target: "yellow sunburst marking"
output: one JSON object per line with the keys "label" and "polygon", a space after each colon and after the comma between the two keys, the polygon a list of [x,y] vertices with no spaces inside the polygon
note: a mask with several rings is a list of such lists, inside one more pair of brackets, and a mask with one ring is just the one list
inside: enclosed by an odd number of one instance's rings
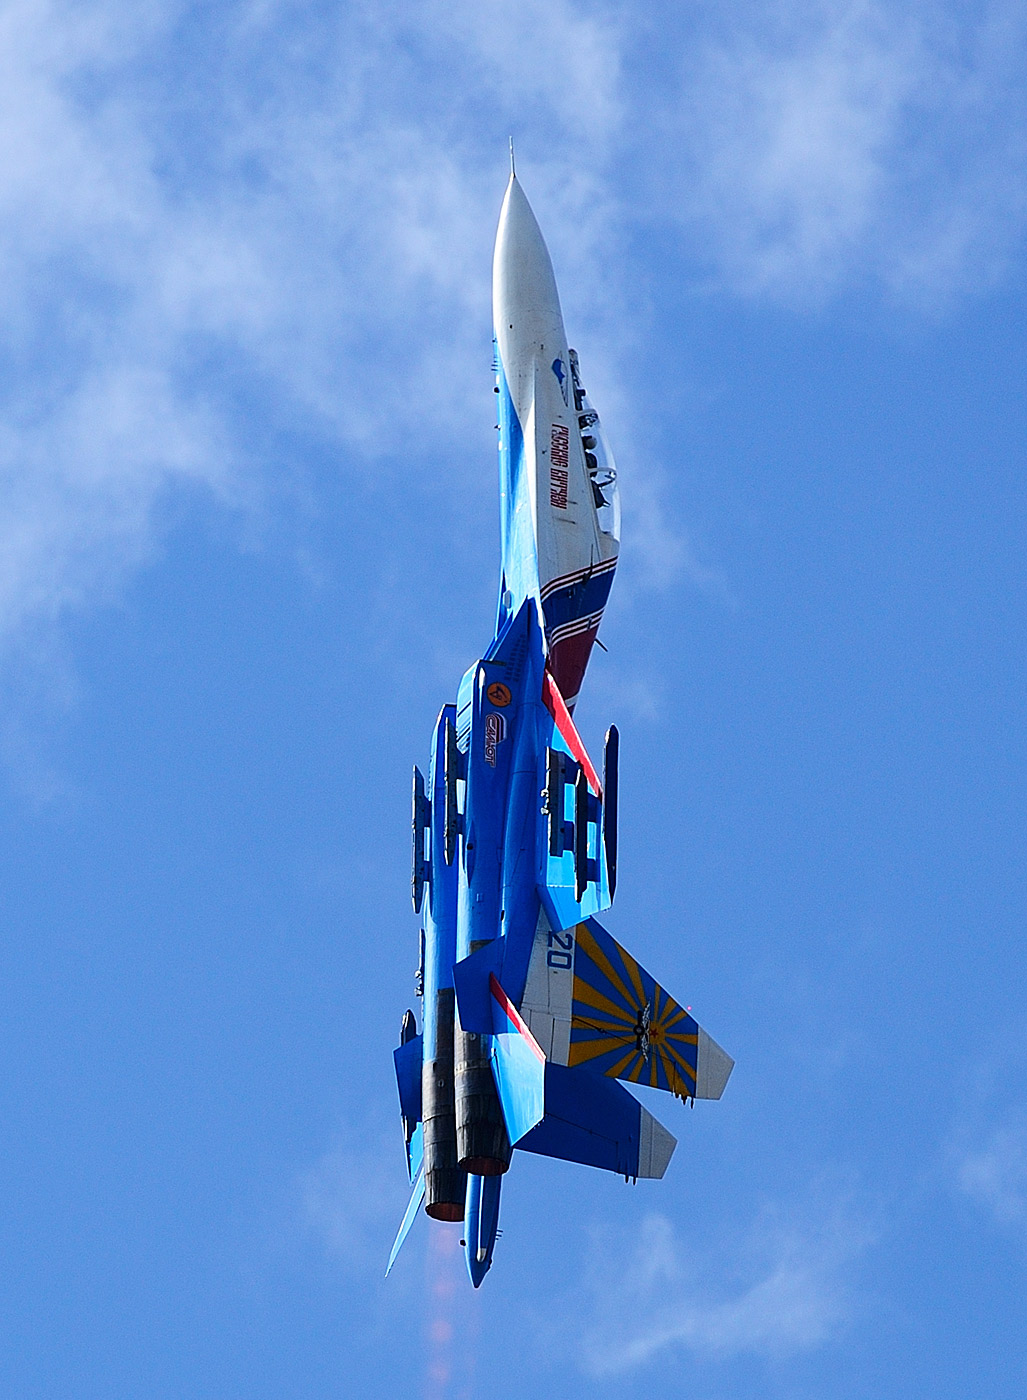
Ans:
{"label": "yellow sunburst marking", "polygon": [[621,1077],[626,1067],[638,1053],[636,1048],[632,1047],[624,1057],[605,1072],[606,1076],[617,1078]]}
{"label": "yellow sunburst marking", "polygon": [[573,1042],[570,1048],[569,1065],[575,1066],[599,1057],[621,1046],[631,1045],[630,1053],[634,1053],[634,1046],[627,1037],[610,1037],[599,1040],[583,1042]]}
{"label": "yellow sunburst marking", "polygon": [[[620,1021],[615,1024],[610,1021],[593,1021],[592,1016],[575,1016],[574,1021],[570,1022],[573,1030],[595,1030],[596,1035],[606,1036],[608,1040],[629,1039],[624,1034],[624,1027],[628,1021]],[[630,1028],[630,1035],[634,1035],[634,1028]]]}
{"label": "yellow sunburst marking", "polygon": [[639,1083],[642,1071],[645,1065],[645,1062],[640,1053],[638,1055],[638,1062],[633,1068],[628,1076],[630,1082]]}
{"label": "yellow sunburst marking", "polygon": [[644,1007],[647,999],[645,995],[638,962],[615,941],[615,945],[618,949],[622,960],[626,966],[636,992],[639,1006]]}
{"label": "yellow sunburst marking", "polygon": [[675,1041],[681,1043],[685,1039],[680,1034],[676,1034],[672,1031],[668,1029],[667,1022],[663,1020],[651,1027],[651,1035],[656,1036],[663,1042]]}
{"label": "yellow sunburst marking", "polygon": [[595,1010],[601,1011],[609,1015],[619,1024],[631,1024],[636,1008],[631,1008],[630,1013],[624,1008],[613,1002],[588,984],[583,982],[579,985],[576,977],[572,1000],[585,1004]]}
{"label": "yellow sunburst marking", "polygon": [[690,1089],[683,1079],[677,1072],[675,1068],[671,1065],[669,1068],[668,1078],[671,1085],[672,1091],[676,1096],[684,1100],[694,1097],[694,1091]]}
{"label": "yellow sunburst marking", "polygon": [[670,1056],[678,1063],[688,1068],[694,1078],[694,1073],[688,1059],[682,1051],[675,1045],[670,1042],[665,1042],[665,1053]]}
{"label": "yellow sunburst marking", "polygon": [[578,928],[578,937],[579,945],[584,946],[586,953],[619,992],[626,1003],[631,1003],[632,999],[631,995],[613,966],[600,947],[586,924],[580,924]]}
{"label": "yellow sunburst marking", "polygon": [[667,1057],[677,1066],[684,1070],[694,1084],[696,1081],[696,1071],[671,1047],[667,1047]]}
{"label": "yellow sunburst marking", "polygon": [[[569,1059],[569,1067],[577,1067],[616,1047],[609,1044],[601,1048],[590,1046],[571,1047],[571,1055]],[[617,1078],[621,1076],[626,1066],[638,1055],[636,1046],[631,1046],[622,1057],[609,1068],[603,1071],[604,1076]]]}
{"label": "yellow sunburst marking", "polygon": [[628,987],[586,924],[576,926],[578,940],[600,974],[606,978],[611,988],[624,999],[620,1006],[579,976],[574,978],[573,1001],[600,1014],[603,1019],[582,1015],[576,1004],[572,1020],[572,1032],[594,1032],[588,1040],[571,1040],[569,1064],[577,1066],[627,1046],[617,1062],[603,1072],[606,1076],[659,1087],[661,1072],[672,1092],[681,1099],[694,1098],[694,1090],[683,1076],[695,1083],[697,1074],[684,1056],[685,1047],[697,1046],[698,1036],[676,1028],[689,1022],[690,1016],[654,979],[650,1012],[650,1057],[643,1058],[633,1031],[644,1013],[646,1000],[641,966],[614,940],[633,990]]}

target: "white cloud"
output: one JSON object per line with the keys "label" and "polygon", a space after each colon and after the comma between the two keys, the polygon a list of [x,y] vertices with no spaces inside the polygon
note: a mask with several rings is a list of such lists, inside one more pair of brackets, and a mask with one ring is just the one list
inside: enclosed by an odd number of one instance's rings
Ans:
{"label": "white cloud", "polygon": [[[505,166],[504,140],[479,133],[480,113],[495,102],[499,16],[448,6],[446,33],[432,34],[430,15],[371,7],[318,16],[287,5],[242,4],[206,20],[171,2],[141,15],[130,6],[22,0],[0,10],[0,229],[4,315],[0,533],[0,636],[103,596],[152,550],[161,500],[169,489],[196,484],[221,502],[237,507],[262,496],[281,469],[266,441],[283,426],[322,435],[356,471],[415,440],[420,454],[450,449],[454,427],[481,419],[480,447],[491,448],[487,415],[490,243]],[[599,26],[560,4],[532,8],[509,101],[533,70],[530,56],[554,36],[574,48],[573,82],[584,86],[594,70],[608,98],[571,132],[577,141],[601,140],[616,121],[616,58]],[[568,88],[551,76],[534,83],[531,131],[568,120]],[[589,229],[588,188],[566,179],[554,217]]]}
{"label": "white cloud", "polygon": [[1027,23],[1022,7],[1000,0],[962,8],[943,0],[927,5],[859,0],[823,0],[812,5],[784,0],[771,8],[735,10],[682,61],[680,92],[660,137],[677,127],[683,142],[668,190],[686,224],[696,230],[721,282],[739,292],[807,301],[869,277],[880,279],[900,296],[932,303],[991,283],[1016,251],[1027,215],[1027,81],[1024,64]]}
{"label": "white cloud", "polygon": [[[489,469],[489,256],[510,131],[550,241],[590,383],[620,429],[631,549],[657,587],[682,574],[729,595],[714,565],[696,564],[678,528],[668,527],[622,368],[646,344],[645,317],[625,286],[621,239],[634,220],[677,218],[702,237],[703,258],[731,290],[802,299],[872,274],[897,288],[941,294],[998,276],[1024,223],[1023,15],[1005,0],[971,10],[835,0],[735,11],[704,37],[668,23],[659,37],[659,64],[635,61],[643,27],[612,6],[545,0],[383,7],[366,3],[319,11],[277,0],[243,0],[206,13],[172,0],[140,9],[118,0],[10,0],[0,8],[0,310],[0,640],[116,593],[126,573],[153,555],[167,496],[184,487],[223,507],[253,511],[289,480],[288,434],[319,441],[341,470],[364,473],[387,457],[446,462],[449,478]],[[656,172],[641,199],[635,173]]]}
{"label": "white cloud", "polygon": [[[530,130],[537,125],[531,113],[541,108],[550,131],[549,151],[572,144],[582,164],[601,155],[603,144],[616,136],[624,115],[621,76],[623,21],[611,10],[539,0],[520,0],[514,7],[504,0],[479,0],[472,4],[438,0],[427,8],[427,26],[456,41],[462,51],[476,56],[489,72],[477,75],[485,90],[497,95],[513,117]],[[455,83],[462,79],[452,73],[450,80]]]}
{"label": "white cloud", "polygon": [[666,1350],[684,1350],[708,1356],[748,1354],[771,1358],[811,1349],[828,1341],[849,1320],[854,1306],[842,1275],[869,1242],[868,1234],[848,1215],[836,1210],[812,1219],[769,1212],[757,1222],[746,1248],[728,1262],[720,1251],[715,1260],[689,1251],[678,1238],[672,1222],[658,1214],[648,1215],[633,1237],[596,1236],[590,1273],[588,1319],[581,1341],[581,1362],[591,1374],[604,1375],[639,1367]]}
{"label": "white cloud", "polygon": [[1021,1231],[1027,1226],[1027,1123],[1022,1114],[1013,1114],[1001,1125],[992,1129],[971,1149],[967,1150],[957,1166],[957,1180],[962,1191],[989,1210],[998,1224]]}
{"label": "white cloud", "polygon": [[[369,1143],[366,1133],[358,1140],[352,1139],[327,1153],[300,1176],[300,1187],[303,1221],[307,1229],[320,1241],[329,1256],[349,1270],[369,1271],[375,1278],[383,1278],[389,1249],[403,1215],[409,1190],[404,1191],[402,1172],[391,1169],[402,1155],[402,1145],[377,1133]],[[383,1170],[383,1161],[390,1164],[390,1170]]]}

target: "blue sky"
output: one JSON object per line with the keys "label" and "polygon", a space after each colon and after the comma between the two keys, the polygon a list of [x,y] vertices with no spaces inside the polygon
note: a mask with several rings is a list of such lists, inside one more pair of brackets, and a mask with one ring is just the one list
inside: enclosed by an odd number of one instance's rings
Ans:
{"label": "blue sky", "polygon": [[[0,237],[4,262],[0,442],[0,749],[4,798],[0,1386],[11,1397],[248,1397],[679,1396],[694,1400],[1018,1397],[1027,1385],[1027,1017],[1024,1012],[1024,411],[1027,19],[1015,3],[849,3],[652,7],[524,0],[374,5],[21,3],[0,7]],[[406,1193],[390,1054],[412,992],[417,924],[408,904],[409,764],[424,761],[433,718],[490,635],[499,558],[488,276],[511,131],[521,176],[553,253],[569,332],[619,458],[625,511],[622,562],[577,717],[593,745],[611,720],[622,729],[622,875],[609,927],[696,1014],[739,1063],[721,1104],[653,1106],[681,1142],[666,1180],[633,1186],[564,1164],[519,1159],[504,1191],[504,1232],[487,1285],[472,1295],[449,1231],[419,1227],[389,1282],[380,1277]]]}

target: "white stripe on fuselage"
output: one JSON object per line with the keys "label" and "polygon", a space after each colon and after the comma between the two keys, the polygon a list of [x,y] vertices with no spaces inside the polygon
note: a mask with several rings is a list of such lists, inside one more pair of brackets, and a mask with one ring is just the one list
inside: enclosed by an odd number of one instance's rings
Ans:
{"label": "white stripe on fuselage", "polygon": [[543,601],[553,593],[576,582],[592,578],[600,574],[615,570],[618,556],[614,555],[609,558],[562,576],[553,578],[541,588],[540,595]]}

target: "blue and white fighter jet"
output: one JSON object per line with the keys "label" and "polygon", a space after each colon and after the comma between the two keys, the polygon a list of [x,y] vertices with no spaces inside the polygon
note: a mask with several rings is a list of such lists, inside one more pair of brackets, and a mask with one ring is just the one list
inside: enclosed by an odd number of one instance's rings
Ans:
{"label": "blue and white fighter jet", "polygon": [[512,165],[495,246],[493,277],[502,547],[500,591],[494,639],[460,681],[455,705],[444,705],[435,728],[427,780],[414,768],[412,896],[423,923],[418,989],[423,1005],[422,1031],[408,1010],[395,1058],[412,1196],[389,1260],[390,1270],[421,1205],[437,1221],[463,1222],[467,1269],[476,1288],[490,1269],[499,1219],[500,1188],[515,1149],[587,1164],[632,1178],[662,1178],[677,1142],[619,1081],[647,1084],[686,1099],[721,1097],[734,1062],[596,919],[613,900],[617,874],[617,729],[607,732],[601,774],[584,747],[572,717],[617,564],[620,520],[615,466],[567,340],[550,256]]}

